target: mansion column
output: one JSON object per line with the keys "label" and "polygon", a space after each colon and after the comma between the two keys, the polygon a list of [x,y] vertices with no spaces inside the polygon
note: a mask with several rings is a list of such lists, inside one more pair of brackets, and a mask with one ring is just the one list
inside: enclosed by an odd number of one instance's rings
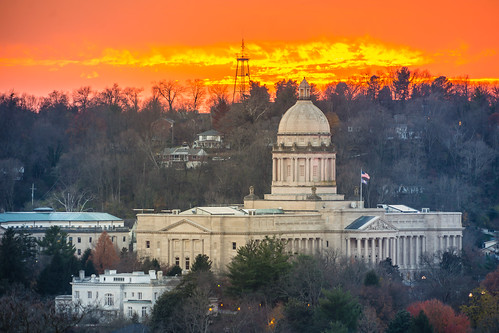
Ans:
{"label": "mansion column", "polygon": [[349,257],[351,256],[350,242],[350,238],[348,236],[346,239],[346,256]]}

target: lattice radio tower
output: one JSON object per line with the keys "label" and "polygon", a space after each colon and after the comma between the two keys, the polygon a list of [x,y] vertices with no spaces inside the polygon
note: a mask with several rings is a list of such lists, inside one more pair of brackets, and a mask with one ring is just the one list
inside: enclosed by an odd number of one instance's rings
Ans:
{"label": "lattice radio tower", "polygon": [[249,62],[249,57],[245,54],[245,50],[244,39],[242,39],[241,54],[237,55],[237,62],[235,79],[234,86],[233,98],[233,102],[242,102],[249,92],[248,85],[250,81]]}

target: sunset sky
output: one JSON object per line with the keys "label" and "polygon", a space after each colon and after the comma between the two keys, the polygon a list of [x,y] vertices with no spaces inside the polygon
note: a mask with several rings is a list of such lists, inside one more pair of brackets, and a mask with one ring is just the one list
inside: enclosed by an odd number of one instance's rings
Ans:
{"label": "sunset sky", "polygon": [[213,0],[209,1],[95,0],[18,0],[0,2],[0,93],[12,90],[43,96],[54,90],[71,91],[85,85],[99,90],[117,83],[122,87],[144,88],[144,94],[148,94],[154,81],[169,80],[203,79],[210,83],[233,83],[236,65],[236,55],[240,50],[241,38],[245,40],[252,79],[270,85],[281,79],[299,80],[305,76],[309,82],[321,85],[357,74],[373,74],[394,66],[408,66],[412,69],[427,70],[435,76],[460,77],[467,76],[471,79],[499,79],[499,0],[458,1],[454,0],[384,1],[287,0],[261,1]]}

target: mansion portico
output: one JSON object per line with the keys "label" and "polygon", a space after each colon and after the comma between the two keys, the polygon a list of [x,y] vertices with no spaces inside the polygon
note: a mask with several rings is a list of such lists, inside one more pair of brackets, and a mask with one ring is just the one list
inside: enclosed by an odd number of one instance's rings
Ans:
{"label": "mansion portico", "polygon": [[356,258],[373,264],[389,258],[403,270],[416,270],[422,254],[461,248],[462,238],[461,212],[431,212],[427,209],[417,210],[402,205],[381,205],[376,208],[364,208],[363,201],[345,200],[343,195],[337,193],[336,164],[336,152],[332,143],[329,123],[322,111],[310,101],[310,87],[304,79],[299,86],[299,100],[283,115],[278,128],[277,141],[272,150],[273,163],[271,192],[260,199],[251,188],[242,206],[210,207],[197,207],[181,212],[176,210],[166,214],[138,214],[137,249],[141,257],[156,258],[164,264],[177,265],[188,270],[197,254],[207,254],[213,262],[213,268],[222,272],[240,247],[252,240],[260,241],[267,236],[286,240],[289,252],[313,254],[333,250],[340,251],[343,255]]}

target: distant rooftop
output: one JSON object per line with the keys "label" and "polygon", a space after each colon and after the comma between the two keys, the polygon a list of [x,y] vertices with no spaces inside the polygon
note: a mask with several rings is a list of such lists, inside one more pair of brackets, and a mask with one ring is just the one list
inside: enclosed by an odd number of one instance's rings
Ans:
{"label": "distant rooftop", "polygon": [[48,221],[123,221],[119,218],[107,213],[93,212],[59,212],[47,211],[45,212],[12,212],[0,213],[0,223],[7,222],[25,222]]}
{"label": "distant rooftop", "polygon": [[388,213],[419,213],[419,211],[405,205],[394,205],[378,204],[377,207],[379,208],[383,208]]}

